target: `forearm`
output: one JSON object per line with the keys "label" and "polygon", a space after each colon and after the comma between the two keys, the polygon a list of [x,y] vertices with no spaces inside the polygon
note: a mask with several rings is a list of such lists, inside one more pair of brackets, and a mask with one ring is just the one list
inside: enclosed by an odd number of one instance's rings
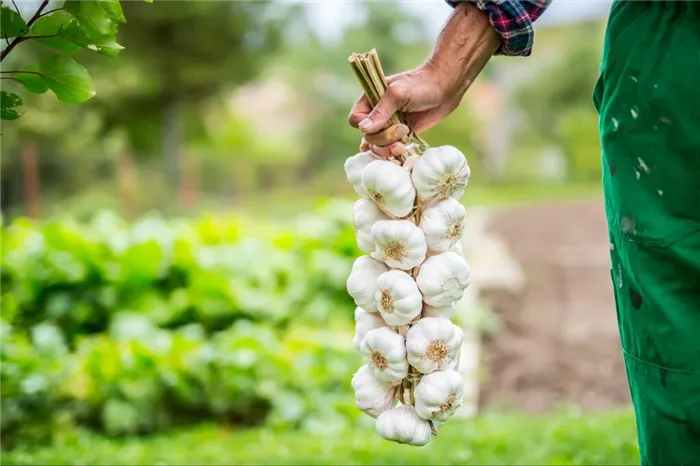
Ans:
{"label": "forearm", "polygon": [[482,70],[488,61],[501,45],[502,41],[501,37],[493,28],[490,23],[488,14],[480,10],[472,4],[467,2],[458,4],[439,35],[431,56],[426,64],[437,72],[443,82],[441,86],[453,95],[462,95]]}

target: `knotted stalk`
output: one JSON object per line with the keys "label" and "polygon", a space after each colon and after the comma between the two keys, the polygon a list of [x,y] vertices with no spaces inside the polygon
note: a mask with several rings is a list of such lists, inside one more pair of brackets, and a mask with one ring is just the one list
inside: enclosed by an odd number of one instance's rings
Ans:
{"label": "knotted stalk", "polygon": [[[372,107],[376,106],[388,87],[387,81],[376,50],[372,49],[368,52],[351,54],[348,60],[357,77],[367,99]],[[409,127],[409,134],[404,142],[408,143],[405,152],[396,158],[402,166],[411,169],[414,159],[420,156],[430,146],[411,129],[401,112],[396,112],[391,118],[388,125],[403,124]],[[415,367],[409,365],[409,374],[403,381],[397,393],[397,399],[404,404],[415,404],[414,391],[422,376]],[[419,225],[422,208],[420,202],[416,196],[413,212],[407,220]],[[405,336],[405,331],[422,318],[422,312],[407,326],[395,329]],[[415,280],[419,271],[419,266],[411,269],[411,275]],[[437,426],[430,420],[432,434],[436,436],[438,432]]]}

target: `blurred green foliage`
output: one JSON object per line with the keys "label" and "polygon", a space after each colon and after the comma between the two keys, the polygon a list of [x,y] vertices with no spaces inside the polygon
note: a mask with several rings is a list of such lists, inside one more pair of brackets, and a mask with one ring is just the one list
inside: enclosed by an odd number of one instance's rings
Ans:
{"label": "blurred green foliage", "polygon": [[269,423],[297,427],[338,417],[346,422],[359,416],[349,391],[349,376],[361,363],[351,344],[354,306],[344,284],[357,251],[351,223],[351,203],[329,201],[314,214],[301,217],[295,225],[253,222],[245,219],[204,217],[189,221],[146,217],[130,226],[108,212],[97,214],[89,224],[79,224],[67,218],[40,223],[18,218],[2,229],[2,440],[8,445],[20,438],[47,439],[62,425],[82,424],[115,435],[146,433],[207,418],[237,424]]}

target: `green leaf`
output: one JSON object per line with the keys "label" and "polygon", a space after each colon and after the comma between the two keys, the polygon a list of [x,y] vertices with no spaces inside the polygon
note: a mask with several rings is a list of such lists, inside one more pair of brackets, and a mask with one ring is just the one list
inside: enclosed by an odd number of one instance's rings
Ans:
{"label": "green leaf", "polygon": [[0,119],[10,120],[14,120],[18,119],[21,115],[18,107],[22,106],[22,100],[17,94],[9,93],[4,91],[0,91]]}
{"label": "green leaf", "polygon": [[74,16],[85,35],[92,39],[106,35],[114,36],[117,31],[118,23],[111,19],[106,10],[100,5],[101,1],[87,0],[66,0],[64,4],[64,9]]}
{"label": "green leaf", "polygon": [[126,19],[123,13],[123,11],[119,0],[102,0],[98,2],[102,8],[110,19],[118,23],[126,23]]}
{"label": "green leaf", "polygon": [[39,66],[39,70],[48,86],[56,95],[60,101],[68,103],[81,103],[91,98],[95,95],[95,90],[91,79],[86,69],[73,59],[67,56],[55,56],[41,62]]}
{"label": "green leaf", "polygon": [[61,51],[71,53],[80,48],[80,45],[71,39],[70,35],[66,30],[73,23],[74,29],[84,36],[84,35],[72,15],[64,11],[57,11],[53,13],[40,18],[31,26],[31,32],[33,36],[59,34],[66,37],[54,38],[46,38],[36,39],[36,41],[50,48]]}
{"label": "green leaf", "polygon": [[13,78],[22,84],[28,92],[35,94],[41,94],[47,92],[49,87],[40,74],[33,74],[39,72],[39,68],[36,66],[28,66],[22,69],[33,73],[17,73],[13,75]]}
{"label": "green leaf", "polygon": [[12,8],[6,6],[2,6],[0,16],[0,33],[2,37],[13,37],[24,36],[29,32],[29,28],[23,18]]}

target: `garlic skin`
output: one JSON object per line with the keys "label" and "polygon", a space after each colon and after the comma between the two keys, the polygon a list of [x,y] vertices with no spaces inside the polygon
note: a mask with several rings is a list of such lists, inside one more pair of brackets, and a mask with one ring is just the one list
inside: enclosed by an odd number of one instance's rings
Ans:
{"label": "garlic skin", "polygon": [[416,281],[423,296],[423,301],[430,306],[445,306],[455,303],[463,297],[464,291],[468,286],[470,281],[470,268],[462,255],[452,251],[448,251],[428,258],[420,268]]}
{"label": "garlic skin", "polygon": [[356,305],[368,312],[378,312],[374,302],[374,298],[376,291],[376,283],[378,276],[389,270],[385,264],[368,256],[361,256],[354,261],[349,277],[346,282],[347,291],[354,300]]}
{"label": "garlic skin", "polygon": [[463,338],[463,331],[446,318],[427,317],[420,320],[409,329],[406,338],[406,347],[408,363],[424,374],[428,374],[437,370],[452,369],[456,366],[459,356]]}
{"label": "garlic skin", "polygon": [[378,418],[376,424],[376,429],[380,436],[386,440],[408,445],[423,446],[429,442],[431,435],[431,428],[429,422],[420,418],[416,412],[414,407],[410,405],[402,405],[391,410],[383,412]]}
{"label": "garlic skin", "polygon": [[415,162],[412,172],[412,179],[419,199],[427,204],[452,197],[458,199],[462,196],[467,185],[470,171],[466,158],[459,150],[451,146],[430,147]]}
{"label": "garlic skin", "polygon": [[407,325],[416,317],[420,314],[423,306],[422,297],[416,283],[410,275],[405,272],[398,270],[391,270],[380,275],[377,280],[377,290],[375,294],[375,304],[384,321],[388,324],[394,326]]}
{"label": "garlic skin", "polygon": [[375,251],[375,244],[372,232],[372,227],[377,221],[390,219],[373,201],[367,198],[363,198],[355,202],[353,206],[353,224],[355,228],[358,247],[364,252],[371,253]]}
{"label": "garlic skin", "polygon": [[379,315],[370,313],[359,307],[355,308],[355,320],[356,324],[355,329],[355,334],[353,339],[353,343],[356,349],[359,351],[361,350],[361,343],[368,332],[373,329],[383,327],[387,327],[387,324]]}
{"label": "garlic skin", "polygon": [[440,317],[449,318],[456,313],[455,304],[451,304],[446,306],[434,306],[424,305],[423,310],[422,317]]}
{"label": "garlic skin", "polygon": [[440,252],[451,250],[459,243],[463,235],[466,223],[466,212],[464,206],[458,201],[453,198],[449,198],[425,209],[422,214],[419,226],[424,232],[428,248],[433,251]]}
{"label": "garlic skin", "polygon": [[375,419],[383,412],[392,409],[395,403],[395,395],[400,386],[389,382],[384,382],[376,378],[372,373],[368,365],[363,365],[353,376],[351,383],[353,389],[355,393],[355,404],[361,410]]}
{"label": "garlic skin", "polygon": [[423,231],[413,223],[407,220],[379,220],[372,226],[372,233],[375,243],[375,250],[372,254],[373,258],[380,260],[390,267],[405,270],[409,270],[420,265],[425,259],[427,248]]}
{"label": "garlic skin", "polygon": [[453,415],[463,403],[464,391],[464,382],[462,376],[454,370],[449,369],[433,372],[422,377],[415,390],[415,406],[416,412],[421,418],[426,420],[443,422]]}
{"label": "garlic skin", "polygon": [[372,162],[381,159],[372,152],[370,150],[365,152],[361,152],[346,159],[344,166],[348,182],[352,185],[357,194],[362,197],[367,197],[368,195],[362,186],[361,177],[362,172],[367,165]]}
{"label": "garlic skin", "polygon": [[378,379],[385,382],[399,382],[407,376],[409,367],[406,357],[406,350],[404,337],[387,327],[372,329],[366,334],[361,345],[361,351],[367,360],[369,368],[374,376]]}
{"label": "garlic skin", "polygon": [[410,173],[402,167],[394,163],[383,160],[376,160],[369,163],[363,170],[361,176],[362,186],[367,196],[371,199],[385,212],[391,216],[399,218],[408,216],[412,212],[416,194],[415,189],[411,181]]}

